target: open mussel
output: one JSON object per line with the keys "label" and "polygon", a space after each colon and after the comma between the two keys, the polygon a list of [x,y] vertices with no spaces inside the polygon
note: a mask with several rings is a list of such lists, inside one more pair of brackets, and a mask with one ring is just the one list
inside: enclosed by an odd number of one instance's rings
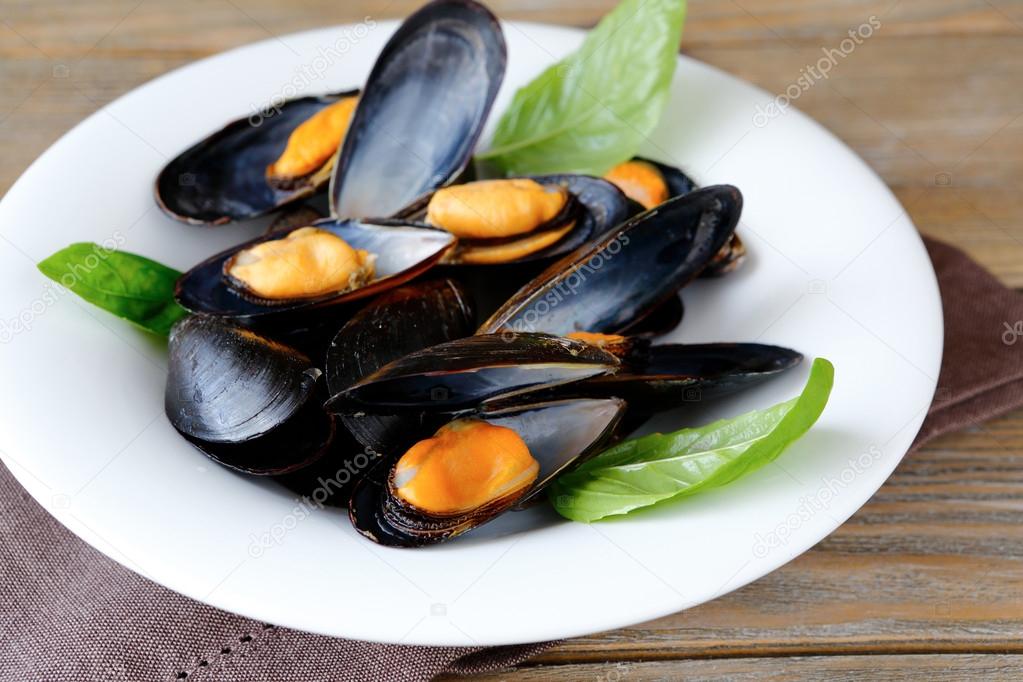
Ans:
{"label": "open mussel", "polygon": [[333,161],[358,100],[358,90],[327,95],[303,97],[286,101],[267,111],[234,121],[181,153],[161,170],[155,184],[156,201],[163,211],[174,218],[188,223],[214,225],[260,216],[308,196],[326,186],[333,169]]}
{"label": "open mussel", "polygon": [[399,213],[402,218],[421,222],[449,232],[458,237],[458,245],[445,256],[444,263],[463,265],[488,265],[531,262],[560,256],[603,234],[630,216],[630,204],[621,191],[609,182],[589,176],[566,174],[480,180],[451,185],[421,197]]}
{"label": "open mussel", "polygon": [[539,493],[557,474],[594,453],[613,433],[624,410],[624,402],[613,399],[578,399],[526,405],[498,411],[484,410],[452,420],[431,436],[416,443],[403,454],[395,453],[356,485],[349,506],[349,517],[358,533],[380,544],[399,547],[416,547],[451,539],[479,526]]}
{"label": "open mussel", "polygon": [[522,394],[617,371],[619,362],[613,355],[580,341],[541,334],[478,335],[436,345],[399,358],[331,398],[327,405],[329,411],[345,414],[395,414],[405,412],[453,412],[473,408],[490,399]]}
{"label": "open mussel", "polygon": [[481,326],[479,333],[534,331],[563,336],[573,332],[622,333],[677,294],[677,290],[699,274],[732,235],[741,213],[742,196],[736,187],[722,185],[704,188],[673,199],[631,218],[596,241],[583,246],[556,262],[534,280],[527,284]]}
{"label": "open mussel", "polygon": [[[619,187],[629,199],[636,203],[639,210],[650,209],[673,197],[681,196],[697,189],[697,184],[679,168],[639,156],[615,166],[605,174],[604,178]],[[737,234],[733,234],[731,238],[707,265],[701,273],[701,277],[721,276],[736,269],[744,260],[746,252],[744,244]]]}
{"label": "open mussel", "polygon": [[483,6],[470,0],[440,0],[430,3],[410,16],[387,42],[371,72],[341,150],[329,193],[333,215],[340,218],[390,216],[421,195],[456,178],[467,165],[502,81],[506,65],[506,46],[498,20]]}
{"label": "open mussel", "polygon": [[[402,286],[380,296],[354,315],[333,337],[326,354],[326,381],[331,395],[339,394],[391,362],[421,349],[470,335],[474,329],[472,308],[467,292],[455,280],[444,278]],[[409,444],[406,439],[428,418],[416,414],[390,415],[364,414],[352,415],[344,414],[338,418],[362,444],[379,452],[390,451]]]}
{"label": "open mussel", "polygon": [[335,436],[335,420],[321,408],[325,391],[320,371],[308,357],[289,347],[217,318],[193,314],[176,323],[170,334],[168,372],[165,394],[165,411],[172,426],[201,451],[221,464],[250,474],[271,475],[287,473],[311,464],[328,450]]}
{"label": "open mussel", "polygon": [[405,283],[433,266],[457,240],[448,232],[409,225],[404,221],[386,218],[412,199],[453,179],[466,165],[502,79],[507,55],[499,24],[489,11],[471,0],[437,0],[410,16],[389,40],[377,60],[358,102],[334,164],[329,193],[331,217],[289,230],[279,229],[216,255],[191,269],[179,280],[176,291],[178,302],[189,310],[248,321],[356,301]]}
{"label": "open mussel", "polygon": [[176,283],[177,301],[187,309],[212,315],[250,320],[298,310],[331,306],[362,299],[409,281],[434,265],[454,243],[454,237],[442,231],[395,224],[380,224],[367,221],[325,219],[306,227],[264,235],[215,255],[186,272]]}

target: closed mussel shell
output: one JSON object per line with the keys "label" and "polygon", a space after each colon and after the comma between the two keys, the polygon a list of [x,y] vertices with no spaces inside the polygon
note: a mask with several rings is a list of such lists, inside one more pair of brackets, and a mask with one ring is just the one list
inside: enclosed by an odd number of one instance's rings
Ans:
{"label": "closed mussel shell", "polygon": [[324,390],[321,374],[308,357],[289,347],[223,320],[204,315],[192,315],[178,322],[172,330],[169,341],[168,375],[165,393],[165,411],[173,427],[208,456],[225,465],[249,473],[264,475],[285,473],[307,465],[319,457],[329,447],[334,435],[334,419],[320,407]]}

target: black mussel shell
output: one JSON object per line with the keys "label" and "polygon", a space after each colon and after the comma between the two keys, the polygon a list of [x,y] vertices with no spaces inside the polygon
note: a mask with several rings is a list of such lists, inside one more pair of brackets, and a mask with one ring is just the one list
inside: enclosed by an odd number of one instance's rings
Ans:
{"label": "black mussel shell", "polygon": [[784,347],[753,343],[670,344],[653,346],[643,343],[633,343],[622,358],[622,368],[614,375],[593,378],[564,388],[565,390],[552,389],[549,393],[556,396],[619,397],[625,399],[631,408],[647,414],[673,409],[689,403],[721,397],[768,379],[798,365],[804,359],[801,353]]}
{"label": "black mussel shell", "polygon": [[280,474],[306,466],[323,454],[331,444],[335,430],[334,419],[320,407],[325,391],[320,372],[306,356],[289,347],[220,319],[201,315],[192,315],[178,322],[171,331],[169,342],[168,377],[165,392],[165,411],[170,422],[183,436],[211,458],[234,469],[260,475]]}
{"label": "black mussel shell", "polygon": [[327,405],[329,411],[344,414],[370,413],[391,414],[403,411],[450,412],[474,408],[488,399],[521,395],[535,390],[581,380],[615,371],[619,363],[613,355],[582,342],[541,334],[500,334],[473,336],[433,346],[405,356],[388,364],[349,388],[333,396]]}
{"label": "black mussel shell", "polygon": [[631,337],[652,337],[665,335],[676,329],[682,322],[684,315],[684,304],[680,295],[676,295],[669,298],[635,323],[626,330]]}
{"label": "black mussel shell", "polygon": [[284,313],[315,310],[363,299],[407,282],[433,266],[455,242],[454,238],[446,232],[399,224],[392,221],[377,222],[325,219],[313,224],[318,228],[332,232],[356,249],[363,249],[376,255],[374,280],[354,290],[306,299],[283,300],[270,302],[254,298],[232,286],[223,275],[224,264],[238,252],[265,241],[282,238],[286,234],[279,232],[261,236],[215,255],[183,274],[176,284],[175,296],[180,304],[190,311],[250,321]]}
{"label": "black mussel shell", "polygon": [[[546,229],[556,229],[563,226],[569,221],[575,221],[575,225],[566,235],[550,246],[519,258],[492,265],[478,265],[461,263],[459,259],[460,247],[474,242],[463,240],[446,258],[444,263],[457,266],[492,268],[548,260],[565,254],[588,242],[598,238],[628,218],[632,213],[629,200],[615,185],[603,179],[585,175],[567,174],[527,176],[543,185],[560,185],[568,191],[570,199],[564,210],[547,225],[539,227],[531,233],[500,239],[480,240],[480,244],[513,243]],[[430,192],[414,201],[399,212],[396,217],[417,222],[425,221],[427,207],[435,192]]]}
{"label": "black mussel shell", "polygon": [[498,21],[484,6],[469,0],[441,0],[430,3],[406,19],[384,47],[371,73],[341,149],[329,192],[333,216],[342,218],[376,216],[390,216],[417,197],[456,178],[467,165],[504,76],[507,56],[504,38]]}
{"label": "black mussel shell", "polygon": [[[733,234],[730,240],[715,256],[700,273],[700,277],[716,277],[725,275],[737,269],[745,259],[746,251],[744,244],[738,234]],[[660,172],[666,183],[670,197],[682,196],[698,188],[697,183],[679,168],[650,159],[636,156],[633,160],[647,163],[653,166]],[[644,208],[636,203],[634,209],[635,213],[641,212]]]}
{"label": "black mussel shell", "polygon": [[285,235],[296,229],[313,224],[325,218],[322,212],[307,204],[300,204],[287,207],[274,218],[266,230],[265,235]]}
{"label": "black mussel shell", "polygon": [[596,242],[583,246],[551,266],[519,291],[480,328],[480,333],[494,333],[502,330],[540,332],[565,336],[572,332],[616,333],[628,329],[676,294],[677,290],[696,277],[733,234],[742,209],[742,195],[736,187],[722,185],[704,188],[670,200],[625,222]]}
{"label": "black mussel shell", "polygon": [[[412,352],[471,334],[474,328],[472,307],[466,291],[455,280],[444,278],[399,287],[379,297],[354,316],[334,337],[327,351],[326,378],[331,395],[340,393],[387,364]],[[363,445],[378,452],[387,452],[400,448],[407,449],[425,428],[432,432],[441,425],[422,415],[413,414],[393,415],[340,415],[340,420]]]}
{"label": "black mussel shell", "polygon": [[373,468],[380,460],[380,454],[366,448],[338,425],[337,432],[329,450],[321,457],[308,466],[292,472],[275,476],[274,480],[292,492],[306,499],[306,504],[315,506],[346,507],[355,484]]}
{"label": "black mussel shell", "polygon": [[583,399],[548,402],[494,411],[482,411],[475,416],[490,423],[511,428],[525,441],[531,453],[541,466],[537,478],[529,489],[520,494],[461,516],[441,518],[425,515],[391,497],[388,491],[387,480],[391,469],[402,453],[393,453],[355,486],[349,506],[349,517],[358,533],[380,544],[397,547],[415,547],[449,540],[489,521],[506,511],[535,497],[556,475],[594,454],[613,434],[625,408],[624,401],[613,399]]}
{"label": "black mussel shell", "polygon": [[154,187],[156,202],[166,214],[178,220],[194,224],[216,225],[260,216],[312,194],[323,186],[302,185],[286,190],[271,187],[265,178],[266,168],[280,156],[292,131],[311,116],[342,98],[359,94],[358,89],[329,95],[303,97],[287,101],[271,111],[235,120],[219,131],[198,142],[168,163],[159,174]]}
{"label": "black mussel shell", "polygon": [[351,318],[333,339],[327,352],[326,373],[327,384],[332,394],[341,392],[389,363],[416,351],[470,335],[472,331],[473,314],[468,292],[456,281],[449,277],[410,284],[392,290],[374,300]]}

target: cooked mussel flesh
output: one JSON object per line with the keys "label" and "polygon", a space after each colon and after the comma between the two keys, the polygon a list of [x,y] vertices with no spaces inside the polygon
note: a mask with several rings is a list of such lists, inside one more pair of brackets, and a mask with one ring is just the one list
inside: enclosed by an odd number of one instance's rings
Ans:
{"label": "cooked mussel flesh", "polygon": [[458,246],[448,259],[468,264],[492,264],[518,260],[549,247],[561,239],[575,226],[579,210],[578,202],[562,185],[543,185],[529,178],[485,180],[450,186],[436,191],[428,203],[426,218],[427,224],[446,230],[459,238]]}
{"label": "cooked mussel flesh", "polygon": [[397,214],[404,219],[418,221],[450,232],[460,238],[457,246],[445,258],[446,263],[464,265],[489,265],[537,261],[561,255],[602,234],[630,216],[630,202],[613,184],[587,175],[555,175],[478,180],[448,186],[419,198]]}
{"label": "cooked mussel flesh", "polygon": [[284,151],[265,170],[267,182],[273,187],[285,190],[293,189],[303,184],[319,186],[328,180],[333,169],[333,162],[358,103],[358,95],[344,97],[317,112],[297,126],[289,136]]}
{"label": "cooked mussel flesh", "polygon": [[247,320],[337,305],[365,298],[407,282],[436,264],[456,240],[446,232],[388,221],[339,221],[325,219],[289,232],[279,231],[259,237],[215,255],[186,272],[176,283],[176,296],[179,303],[191,311]]}
{"label": "cooked mussel flesh", "polygon": [[309,226],[294,230],[278,239],[263,241],[238,251],[224,262],[223,275],[240,295],[269,304],[275,301],[292,301],[345,293],[363,286],[374,278],[374,264],[378,256],[363,249],[354,249],[343,239],[332,232]]}
{"label": "cooked mussel flesh", "polygon": [[662,163],[639,157],[615,165],[603,177],[622,190],[628,198],[636,202],[645,209],[650,209],[666,201],[670,198],[688,193],[697,187],[694,181],[679,169]]}
{"label": "cooked mussel flesh", "polygon": [[479,526],[539,493],[557,474],[588,457],[612,435],[624,410],[624,402],[613,399],[581,399],[534,404],[496,411],[485,410],[453,420],[429,437],[416,443],[401,456],[385,462],[356,485],[349,507],[349,517],[359,533],[382,545],[414,547],[448,540]]}
{"label": "cooked mussel flesh", "polygon": [[336,94],[304,97],[283,102],[268,112],[239,119],[187,149],[167,164],[158,175],[154,190],[157,203],[166,214],[178,220],[195,224],[215,225],[257,217],[309,196],[327,184],[343,129],[330,140],[320,137],[319,117],[331,112],[328,118],[333,122],[337,113],[355,105],[359,91],[349,91]]}

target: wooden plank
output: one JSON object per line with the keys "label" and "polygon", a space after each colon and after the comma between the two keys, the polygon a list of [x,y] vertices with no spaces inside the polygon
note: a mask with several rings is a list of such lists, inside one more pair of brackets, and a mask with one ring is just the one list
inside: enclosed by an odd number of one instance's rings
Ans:
{"label": "wooden plank", "polygon": [[[1023,655],[924,655],[920,656],[830,656],[686,660],[634,663],[612,662],[552,666],[542,665],[472,677],[479,682],[527,682],[557,679],[564,682],[660,682],[685,679],[738,682],[749,680],[776,682],[805,680],[811,682],[858,679],[869,673],[870,680],[887,681],[950,679],[1016,680],[1023,678]],[[452,682],[466,678],[445,676],[437,679]]]}
{"label": "wooden plank", "polygon": [[649,623],[566,642],[536,660],[544,662],[634,660],[683,657],[768,656],[826,653],[1003,651],[1023,654],[1023,491],[1023,409],[979,427],[944,437],[906,458],[872,500],[838,530],[807,553],[768,576],[711,603]]}
{"label": "wooden plank", "polygon": [[[305,29],[361,20],[404,17],[422,4],[420,0],[366,0],[356,3],[340,3],[329,0],[306,0],[284,4],[273,0],[228,0],[184,6],[171,0],[119,0],[66,3],[62,0],[19,0],[5,2],[5,21],[52,56],[73,55],[93,48],[123,52],[128,56],[151,50],[219,51],[230,46]],[[873,15],[882,20],[887,34],[902,36],[1018,36],[1023,24],[1023,6],[1004,0],[866,0],[857,2],[826,0],[690,0],[685,42],[691,45],[816,41],[822,36],[841,37]],[[502,18],[591,26],[616,4],[616,0],[561,0],[554,2],[511,0],[492,0],[487,3]],[[0,48],[24,50],[16,45]]]}

